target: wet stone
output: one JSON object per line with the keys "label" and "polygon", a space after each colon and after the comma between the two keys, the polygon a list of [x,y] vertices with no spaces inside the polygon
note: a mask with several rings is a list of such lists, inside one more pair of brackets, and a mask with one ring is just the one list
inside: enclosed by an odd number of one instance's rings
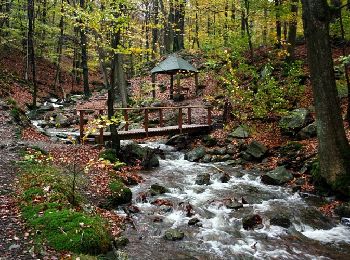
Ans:
{"label": "wet stone", "polygon": [[293,179],[293,175],[283,166],[281,166],[261,176],[261,179],[263,183],[270,185],[281,185],[286,183],[292,180]]}
{"label": "wet stone", "polygon": [[219,180],[223,183],[227,183],[230,179],[231,178],[229,174],[227,173],[223,173],[219,178]]}
{"label": "wet stone", "polygon": [[208,173],[201,173],[197,175],[195,182],[195,184],[200,185],[210,185],[210,174]]}
{"label": "wet stone", "polygon": [[164,237],[167,240],[171,241],[182,240],[184,237],[184,232],[180,230],[176,229],[170,229],[166,231]]}
{"label": "wet stone", "polygon": [[232,200],[226,204],[226,206],[227,208],[236,210],[242,208],[243,208],[243,204],[235,200]]}
{"label": "wet stone", "polygon": [[280,215],[278,215],[270,219],[270,224],[272,225],[279,226],[285,228],[289,228],[292,224],[288,216]]}
{"label": "wet stone", "polygon": [[158,195],[163,194],[169,191],[168,189],[163,186],[162,186],[158,184],[153,184],[152,186],[151,184],[150,192],[152,196],[154,196]]}
{"label": "wet stone", "polygon": [[188,221],[188,225],[191,225],[189,226],[194,225],[195,225],[201,221],[197,218],[193,218]]}
{"label": "wet stone", "polygon": [[253,215],[251,216],[247,216],[242,219],[242,224],[244,229],[248,230],[259,229],[263,227],[262,223],[262,219],[261,216],[257,215]]}

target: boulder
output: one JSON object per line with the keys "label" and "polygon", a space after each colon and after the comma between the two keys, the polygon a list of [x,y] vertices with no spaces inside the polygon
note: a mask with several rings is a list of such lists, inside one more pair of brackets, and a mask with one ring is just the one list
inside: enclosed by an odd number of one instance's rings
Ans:
{"label": "boulder", "polygon": [[281,185],[286,183],[292,180],[293,179],[293,175],[283,166],[281,166],[267,173],[262,175],[261,178],[262,182],[269,185]]}
{"label": "boulder", "polygon": [[184,237],[184,232],[180,230],[176,229],[170,229],[166,231],[164,237],[167,240],[171,241],[182,240]]}
{"label": "boulder", "polygon": [[262,222],[262,217],[256,214],[255,215],[251,215],[243,217],[242,222],[243,227],[245,230],[249,230],[258,229],[263,227]]}
{"label": "boulder", "polygon": [[282,117],[279,123],[279,125],[281,129],[282,134],[294,136],[304,127],[310,123],[311,123],[312,119],[310,112],[307,109],[303,108],[299,108],[301,109],[296,109],[292,111],[286,116]]}
{"label": "boulder", "polygon": [[201,161],[204,163],[209,163],[210,161],[211,163],[212,157],[210,154],[206,154]]}
{"label": "boulder", "polygon": [[185,154],[185,159],[192,162],[198,161],[202,158],[203,158],[206,153],[204,147],[198,147],[196,148],[195,148],[189,152]]}
{"label": "boulder", "polygon": [[[252,141],[247,147],[245,153],[251,156],[255,159],[262,159],[268,150],[264,145],[256,141]],[[244,158],[244,159],[248,160],[245,158]]]}
{"label": "boulder", "polygon": [[182,149],[186,148],[189,143],[190,139],[188,135],[184,135],[180,134],[182,135],[175,135],[170,138],[166,143],[166,145],[176,146],[178,149]]}
{"label": "boulder", "polygon": [[188,225],[191,225],[189,226],[194,225],[195,225],[199,223],[201,221],[197,218],[193,218],[188,221]]}
{"label": "boulder", "polygon": [[147,169],[153,167],[158,167],[159,165],[159,161],[157,156],[154,150],[150,148],[146,147],[142,147],[139,145],[133,142],[131,142],[126,145],[121,147],[120,156],[121,161],[122,161],[130,165],[135,165],[136,160],[137,161],[141,161],[141,165],[145,168]]}
{"label": "boulder", "polygon": [[58,114],[57,115],[55,119],[56,126],[63,127],[67,127],[71,125],[69,118],[65,115],[60,113]]}
{"label": "boulder", "polygon": [[120,248],[124,247],[129,243],[129,239],[127,237],[121,236],[122,237],[115,238],[114,241],[114,245],[116,248]]}
{"label": "boulder", "polygon": [[196,178],[195,183],[195,184],[200,185],[210,185],[210,174],[208,173],[199,173]]}
{"label": "boulder", "polygon": [[249,133],[247,129],[245,127],[241,126],[240,126],[236,128],[233,132],[229,134],[229,137],[234,138],[238,138],[242,139],[247,138],[249,137]]}
{"label": "boulder", "polygon": [[232,209],[236,210],[242,208],[243,208],[243,204],[239,202],[234,199],[235,200],[230,200],[229,202],[225,203],[225,205],[228,209]]}
{"label": "boulder", "polygon": [[130,189],[126,186],[119,180],[114,180],[109,184],[109,188],[111,192],[111,194],[108,198],[108,206],[111,207],[115,207],[122,204],[129,203],[131,202],[132,198],[132,193]]}
{"label": "boulder", "polygon": [[150,193],[153,197],[154,196],[162,194],[169,192],[169,190],[163,186],[158,184],[158,183],[151,185],[150,189]]}
{"label": "boulder", "polygon": [[346,202],[346,203],[341,204],[336,207],[334,211],[340,218],[346,217],[344,218],[350,218],[350,202]]}
{"label": "boulder", "polygon": [[303,128],[298,132],[297,137],[302,140],[315,137],[317,136],[317,126],[315,122],[311,124],[310,124]]}
{"label": "boulder", "polygon": [[202,140],[206,146],[211,147],[216,145],[217,143],[217,139],[216,139],[209,135],[207,135],[203,137]]}
{"label": "boulder", "polygon": [[285,228],[289,228],[292,224],[289,217],[284,215],[278,215],[274,216],[274,217],[270,219],[270,224],[272,225],[279,226]]}
{"label": "boulder", "polygon": [[227,183],[230,179],[231,178],[229,174],[227,173],[222,173],[220,177],[219,176],[219,180],[223,183]]}

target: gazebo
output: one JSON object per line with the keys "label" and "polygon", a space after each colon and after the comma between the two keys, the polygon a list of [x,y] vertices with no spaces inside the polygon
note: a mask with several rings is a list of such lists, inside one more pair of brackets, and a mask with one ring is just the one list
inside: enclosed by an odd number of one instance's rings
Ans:
{"label": "gazebo", "polygon": [[156,74],[165,74],[170,75],[170,94],[169,92],[170,99],[173,99],[174,85],[174,75],[176,76],[177,82],[177,92],[180,94],[183,89],[180,84],[180,74],[194,74],[195,80],[196,92],[198,87],[198,70],[187,61],[175,54],[173,54],[168,56],[165,60],[161,62],[155,67],[151,70],[152,76],[152,84],[153,88],[152,95],[155,99],[155,90],[156,78]]}

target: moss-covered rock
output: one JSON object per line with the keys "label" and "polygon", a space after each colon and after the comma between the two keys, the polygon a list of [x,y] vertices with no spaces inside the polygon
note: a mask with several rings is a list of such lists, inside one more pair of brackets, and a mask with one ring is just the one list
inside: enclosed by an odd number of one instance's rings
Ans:
{"label": "moss-covered rock", "polygon": [[132,198],[132,193],[130,189],[126,186],[125,186],[123,182],[119,180],[114,180],[109,184],[109,188],[112,193],[109,197],[108,200],[109,205],[112,207],[131,202]]}
{"label": "moss-covered rock", "polygon": [[48,244],[57,250],[65,250],[77,253],[96,254],[104,253],[108,251],[110,247],[110,241],[111,239],[102,219],[98,217],[89,216],[83,213],[75,212],[67,209],[60,211],[46,211],[41,217],[33,218],[30,222],[36,229],[41,231],[41,235]]}
{"label": "moss-covered rock", "polygon": [[176,229],[170,229],[166,231],[164,237],[167,240],[175,241],[178,240],[182,240],[184,237],[184,232],[180,230]]}

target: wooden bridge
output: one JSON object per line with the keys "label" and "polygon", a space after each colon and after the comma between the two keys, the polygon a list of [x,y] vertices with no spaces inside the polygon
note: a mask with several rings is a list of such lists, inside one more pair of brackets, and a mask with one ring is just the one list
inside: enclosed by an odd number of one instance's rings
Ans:
{"label": "wooden bridge", "polygon": [[[121,111],[124,117],[125,125],[122,129],[118,130],[118,134],[121,140],[147,137],[183,133],[204,133],[210,130],[212,123],[212,107],[196,106],[181,106],[179,107],[153,107],[131,108],[115,108],[116,112]],[[134,111],[142,111],[144,114],[143,129],[129,129],[130,127],[129,114]],[[107,109],[77,109],[80,116],[80,138],[84,137],[85,116],[89,113],[97,113],[100,115],[104,115]],[[164,121],[164,114],[166,110],[171,111],[178,111],[177,125],[169,126],[165,126]],[[111,132],[105,132],[102,127],[97,134],[92,134],[88,137],[94,137],[96,143],[103,144],[105,140],[110,139]],[[203,110],[202,118],[201,122],[193,122],[195,121],[192,116],[192,109],[198,109]],[[150,127],[150,114],[155,112],[158,114],[159,123],[157,127]],[[184,118],[183,112],[185,114]]]}

